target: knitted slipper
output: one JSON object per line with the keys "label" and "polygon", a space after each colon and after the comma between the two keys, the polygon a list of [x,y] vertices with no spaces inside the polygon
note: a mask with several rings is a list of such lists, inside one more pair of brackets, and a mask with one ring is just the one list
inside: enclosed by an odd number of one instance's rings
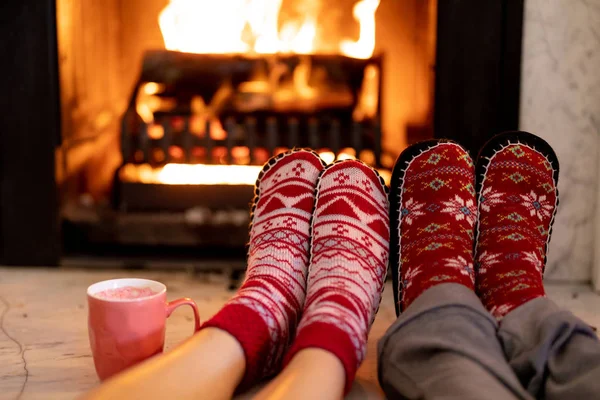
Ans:
{"label": "knitted slipper", "polygon": [[500,134],[489,140],[480,152],[476,165],[477,182],[476,187],[479,204],[479,217],[476,231],[477,291],[486,308],[498,319],[525,302],[544,295],[542,277],[547,258],[547,252],[558,204],[558,188],[559,164],[556,154],[547,142],[531,133],[516,131]]}
{"label": "knitted slipper", "polygon": [[402,152],[395,164],[392,174],[390,201],[390,220],[391,232],[390,265],[392,270],[395,306],[397,315],[426,289],[438,283],[449,282],[461,283],[469,288],[473,287],[474,275],[472,266],[473,232],[476,211],[475,200],[473,163],[467,151],[455,142],[441,139],[422,142],[411,146]]}

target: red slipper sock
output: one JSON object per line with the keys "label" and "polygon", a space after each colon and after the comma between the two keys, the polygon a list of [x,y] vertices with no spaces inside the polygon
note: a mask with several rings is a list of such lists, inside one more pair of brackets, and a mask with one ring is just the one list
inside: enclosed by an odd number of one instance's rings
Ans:
{"label": "red slipper sock", "polygon": [[245,374],[240,387],[245,388],[277,370],[281,363],[283,354],[293,336],[305,300],[307,269],[309,258],[309,232],[317,179],[324,165],[316,153],[305,150],[295,150],[271,159],[264,167],[257,180],[252,215],[246,279],[236,295],[212,318],[205,323],[202,327],[216,327],[228,332],[238,340],[242,347],[246,358]]}
{"label": "red slipper sock", "polygon": [[476,211],[473,163],[468,153],[458,144],[445,141],[428,141],[411,146],[401,154],[395,165],[391,182],[392,188],[390,212],[392,226],[391,253],[394,278],[396,307],[397,313],[409,306],[424,291],[437,284],[452,282],[474,289],[473,250],[473,239]]}
{"label": "red slipper sock", "polygon": [[558,204],[557,182],[558,178],[558,160],[548,144],[536,136],[523,132],[515,132],[497,136],[483,148],[478,160],[479,224],[477,246],[477,292],[484,305],[499,320],[512,310],[528,301],[545,295],[542,279],[551,227]]}
{"label": "red slipper sock", "polygon": [[311,255],[306,302],[296,338],[286,357],[286,364],[300,351],[307,348],[321,348],[334,354],[342,362],[346,375],[346,393],[350,389],[357,370],[365,355],[368,332],[372,324],[380,302],[388,264],[389,231],[388,200],[384,184],[375,171],[360,162],[352,160],[332,164],[323,171],[317,187],[317,198],[312,222]]}

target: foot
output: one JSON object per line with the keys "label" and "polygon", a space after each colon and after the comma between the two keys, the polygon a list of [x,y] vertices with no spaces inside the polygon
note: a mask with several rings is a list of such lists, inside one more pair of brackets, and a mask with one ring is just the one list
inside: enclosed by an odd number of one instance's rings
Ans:
{"label": "foot", "polygon": [[474,285],[473,254],[473,239],[476,210],[473,163],[467,151],[457,144],[449,141],[428,141],[411,146],[401,154],[394,167],[391,184],[390,209],[390,222],[392,226],[390,255],[397,315],[406,308],[425,290],[440,283],[456,282],[472,289]]}
{"label": "foot", "polygon": [[551,229],[558,203],[557,181],[559,164],[555,153],[546,142],[534,135],[524,132],[510,132],[494,138],[483,147],[477,163],[477,185],[479,200],[479,218],[476,250],[477,272],[477,292],[486,308],[499,320],[513,309],[530,300],[544,295],[542,279]]}
{"label": "foot", "polygon": [[211,319],[205,323],[203,327],[215,327],[226,331],[236,338],[243,348],[246,359],[245,375],[240,386],[247,387],[276,370],[281,363],[283,354],[294,334],[306,296],[306,280],[307,276],[310,221],[313,209],[317,179],[325,164],[316,153],[302,149],[288,152],[271,159],[264,167],[257,180],[252,212],[246,279],[236,295]]}
{"label": "foot", "polygon": [[286,361],[290,360],[300,351],[307,348],[321,348],[335,355],[343,364],[346,374],[346,392],[350,389],[357,369],[365,355],[367,335],[379,306],[388,264],[389,231],[388,198],[383,181],[374,170],[358,161],[352,160],[332,164],[324,170],[318,184],[316,202],[312,225],[311,259],[306,304],[295,341],[286,357]]}

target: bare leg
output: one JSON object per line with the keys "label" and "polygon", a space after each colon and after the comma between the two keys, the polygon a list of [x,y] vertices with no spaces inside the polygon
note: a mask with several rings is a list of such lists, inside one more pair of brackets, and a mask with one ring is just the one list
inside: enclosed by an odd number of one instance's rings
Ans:
{"label": "bare leg", "polygon": [[216,328],[206,328],[171,351],[162,355],[154,357],[108,380],[96,389],[84,396],[83,399],[132,399],[136,398],[153,399],[173,398],[178,399],[227,399],[231,398],[245,371],[245,359],[243,351],[236,339],[224,331]]}
{"label": "bare leg", "polygon": [[329,352],[318,348],[308,348],[298,352],[283,371],[261,391],[253,398],[259,400],[274,400],[283,399],[287,400],[306,399],[337,400],[342,399],[345,381],[345,371],[343,365],[336,356]]}

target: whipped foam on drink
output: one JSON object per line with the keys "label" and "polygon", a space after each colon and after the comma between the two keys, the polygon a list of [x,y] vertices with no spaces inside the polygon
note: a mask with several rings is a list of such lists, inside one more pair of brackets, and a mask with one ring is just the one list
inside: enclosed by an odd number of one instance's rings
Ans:
{"label": "whipped foam on drink", "polygon": [[159,292],[156,292],[149,287],[143,287],[125,286],[119,288],[103,290],[94,294],[95,297],[103,299],[114,300],[120,300],[137,299],[154,295]]}

